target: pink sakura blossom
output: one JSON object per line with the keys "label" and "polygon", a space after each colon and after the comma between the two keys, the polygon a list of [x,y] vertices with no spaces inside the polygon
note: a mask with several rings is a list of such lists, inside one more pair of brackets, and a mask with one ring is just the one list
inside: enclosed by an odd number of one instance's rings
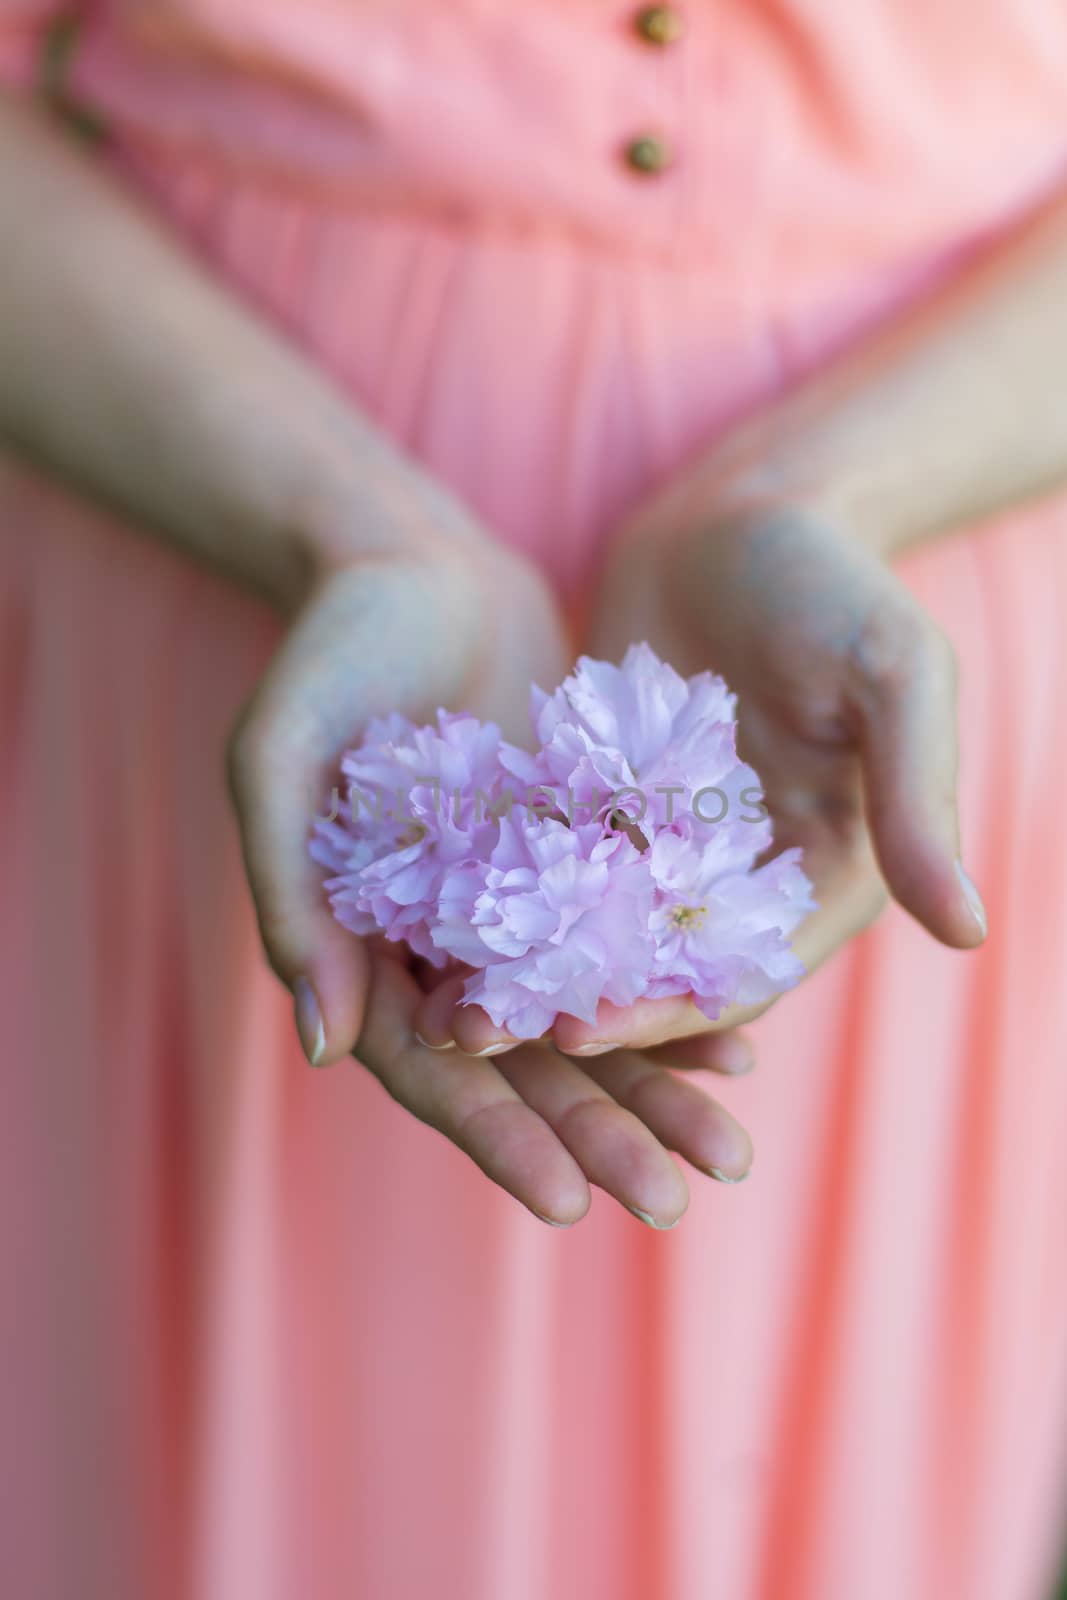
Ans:
{"label": "pink sakura blossom", "polygon": [[[533,691],[532,718],[540,747],[534,755],[501,743],[497,728],[439,711],[436,726],[417,727],[398,714],[370,723],[363,744],[344,759],[346,815],[316,824],[311,854],[330,871],[325,884],[337,919],[360,935],[380,931],[440,967],[452,960],[471,970],[464,996],[517,1038],[538,1037],[562,1012],[592,1023],[601,999],[626,1007],[638,998],[688,994],[711,1020],[730,1004],[757,1005],[798,982],[804,972],[789,938],[814,904],[796,849],[766,860],[772,837],[757,776],[736,754],[736,702],[721,679],[705,672],[685,681],[643,643],[631,647],[620,666],[585,658],[552,696]],[[539,816],[514,792],[543,785],[555,799]],[[710,813],[699,801],[714,794]]]}
{"label": "pink sakura blossom", "polygon": [[337,920],[357,934],[383,933],[389,940],[406,941],[411,949],[439,967],[447,960],[430,938],[445,872],[453,864],[480,857],[491,845],[497,830],[492,806],[503,775],[498,760],[499,730],[472,717],[438,712],[437,726],[417,727],[399,714],[370,722],[363,744],[344,758],[341,771],[345,780],[344,809],[339,819],[317,821],[311,846],[312,856],[331,871],[325,885]]}
{"label": "pink sakura blossom", "polygon": [[523,807],[500,819],[499,838],[487,861],[460,866],[445,878],[434,940],[443,950],[477,970],[464,991],[467,1002],[482,1005],[495,1023],[522,1039],[543,1035],[561,1011],[592,1023],[601,998],[626,1006],[645,991],[653,950],[650,926],[653,885],[648,863],[624,834],[606,832],[598,822],[572,828],[550,817],[528,821]]}
{"label": "pink sakura blossom", "polygon": [[[631,646],[620,666],[582,656],[571,676],[550,696],[534,689],[530,714],[541,746],[535,756],[504,744],[500,759],[524,784],[545,786],[559,797],[563,807],[573,795],[576,815],[583,820],[592,810],[606,816],[613,791],[634,790],[635,795],[621,802],[620,808],[652,828],[669,824],[690,808],[693,797],[714,790],[725,796],[725,803],[708,800],[704,815],[714,816],[722,808],[736,821],[743,809],[742,791],[760,792],[754,769],[739,761],[736,752],[736,700],[721,679],[706,671],[686,681],[643,643]],[[743,824],[754,854],[769,844],[769,831],[749,822]]]}
{"label": "pink sakura blossom", "polygon": [[650,928],[656,945],[646,993],[654,998],[691,992],[698,1007],[713,1021],[729,1004],[758,1005],[798,983],[805,973],[787,938],[814,907],[811,887],[800,866],[800,850],[790,850],[754,870],[721,870],[722,855],[697,836],[665,831],[656,836],[648,856],[654,891]]}

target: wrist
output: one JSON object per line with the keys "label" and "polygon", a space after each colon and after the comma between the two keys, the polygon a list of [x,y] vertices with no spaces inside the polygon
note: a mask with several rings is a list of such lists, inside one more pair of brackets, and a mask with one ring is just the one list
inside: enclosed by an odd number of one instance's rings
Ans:
{"label": "wrist", "polygon": [[753,513],[780,511],[798,513],[885,561],[921,534],[906,484],[896,484],[882,468],[865,466],[861,457],[847,461],[834,458],[834,453],[819,437],[796,435],[780,448],[753,452],[748,459],[734,460],[725,479],[720,479],[716,501],[729,521],[747,520]]}
{"label": "wrist", "polygon": [[700,471],[707,503],[793,507],[836,527],[848,539],[887,561],[909,543],[943,527],[953,510],[945,485],[944,444],[932,456],[929,441],[922,457],[901,431],[899,416],[890,408],[862,403],[854,380],[849,383],[831,373],[805,386],[734,430],[711,454]]}
{"label": "wrist", "polygon": [[287,615],[299,610],[312,592],[339,572],[364,562],[394,561],[436,566],[469,565],[489,543],[468,514],[449,492],[376,430],[354,418],[327,447],[310,450],[271,512],[271,537],[280,555],[272,601]]}

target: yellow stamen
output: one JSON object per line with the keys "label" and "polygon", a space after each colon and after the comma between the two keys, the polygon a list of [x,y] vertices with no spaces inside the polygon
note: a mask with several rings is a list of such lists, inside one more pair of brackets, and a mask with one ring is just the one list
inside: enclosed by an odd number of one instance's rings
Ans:
{"label": "yellow stamen", "polygon": [[707,905],[693,906],[681,906],[674,907],[670,914],[670,920],[678,928],[686,929],[700,926],[707,915]]}

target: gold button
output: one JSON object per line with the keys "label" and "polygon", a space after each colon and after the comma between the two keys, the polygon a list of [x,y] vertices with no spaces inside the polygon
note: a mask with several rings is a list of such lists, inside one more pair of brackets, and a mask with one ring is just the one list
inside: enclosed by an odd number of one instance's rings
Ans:
{"label": "gold button", "polygon": [[648,43],[657,46],[666,46],[680,39],[684,31],[684,23],[682,17],[673,7],[665,5],[643,7],[634,18],[634,25],[640,37]]}
{"label": "gold button", "polygon": [[634,171],[644,174],[652,175],[660,173],[670,166],[672,158],[669,147],[664,139],[653,135],[643,135],[632,140],[626,147],[625,154],[627,162]]}

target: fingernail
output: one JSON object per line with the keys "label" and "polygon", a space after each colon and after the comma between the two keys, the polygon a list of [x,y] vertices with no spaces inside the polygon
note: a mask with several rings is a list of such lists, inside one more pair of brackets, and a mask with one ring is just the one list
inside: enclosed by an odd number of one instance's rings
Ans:
{"label": "fingernail", "polygon": [[608,1042],[595,1042],[575,1047],[565,1053],[575,1056],[594,1056],[609,1052],[617,1048],[615,1044]]}
{"label": "fingernail", "polygon": [[730,1176],[719,1168],[712,1166],[706,1169],[709,1175],[718,1182],[729,1185],[735,1185],[744,1182],[749,1175],[750,1169],[736,1176]]}
{"label": "fingernail", "polygon": [[987,915],[979,891],[965,870],[961,861],[957,861],[956,870],[963,892],[969,907],[984,937],[988,934]]}
{"label": "fingernail", "polygon": [[511,1050],[517,1047],[518,1041],[509,1042],[503,1041],[493,1043],[480,1051],[474,1052],[474,1056],[481,1057],[494,1056]]}
{"label": "fingernail", "polygon": [[324,1052],[326,1043],[323,1020],[315,993],[309,980],[304,977],[298,977],[293,986],[294,1007],[297,1032],[304,1052],[310,1064],[317,1066]]}
{"label": "fingernail", "polygon": [[426,1039],[416,1031],[414,1035],[418,1043],[429,1049],[440,1051],[446,1051],[456,1048],[455,1041],[450,1039],[442,1043],[434,1043]]}
{"label": "fingernail", "polygon": [[630,1206],[626,1208],[644,1224],[658,1231],[668,1231],[677,1226],[680,1221],[681,1217],[670,1223],[659,1223],[650,1215],[635,1207]]}
{"label": "fingernail", "polygon": [[531,1208],[532,1213],[540,1220],[551,1227],[559,1229],[568,1229],[572,1224],[555,1219],[536,1211]]}
{"label": "fingernail", "polygon": [[742,1075],[752,1070],[755,1065],[755,1056],[751,1047],[744,1039],[727,1037],[717,1046],[716,1059],[719,1070],[729,1075]]}

